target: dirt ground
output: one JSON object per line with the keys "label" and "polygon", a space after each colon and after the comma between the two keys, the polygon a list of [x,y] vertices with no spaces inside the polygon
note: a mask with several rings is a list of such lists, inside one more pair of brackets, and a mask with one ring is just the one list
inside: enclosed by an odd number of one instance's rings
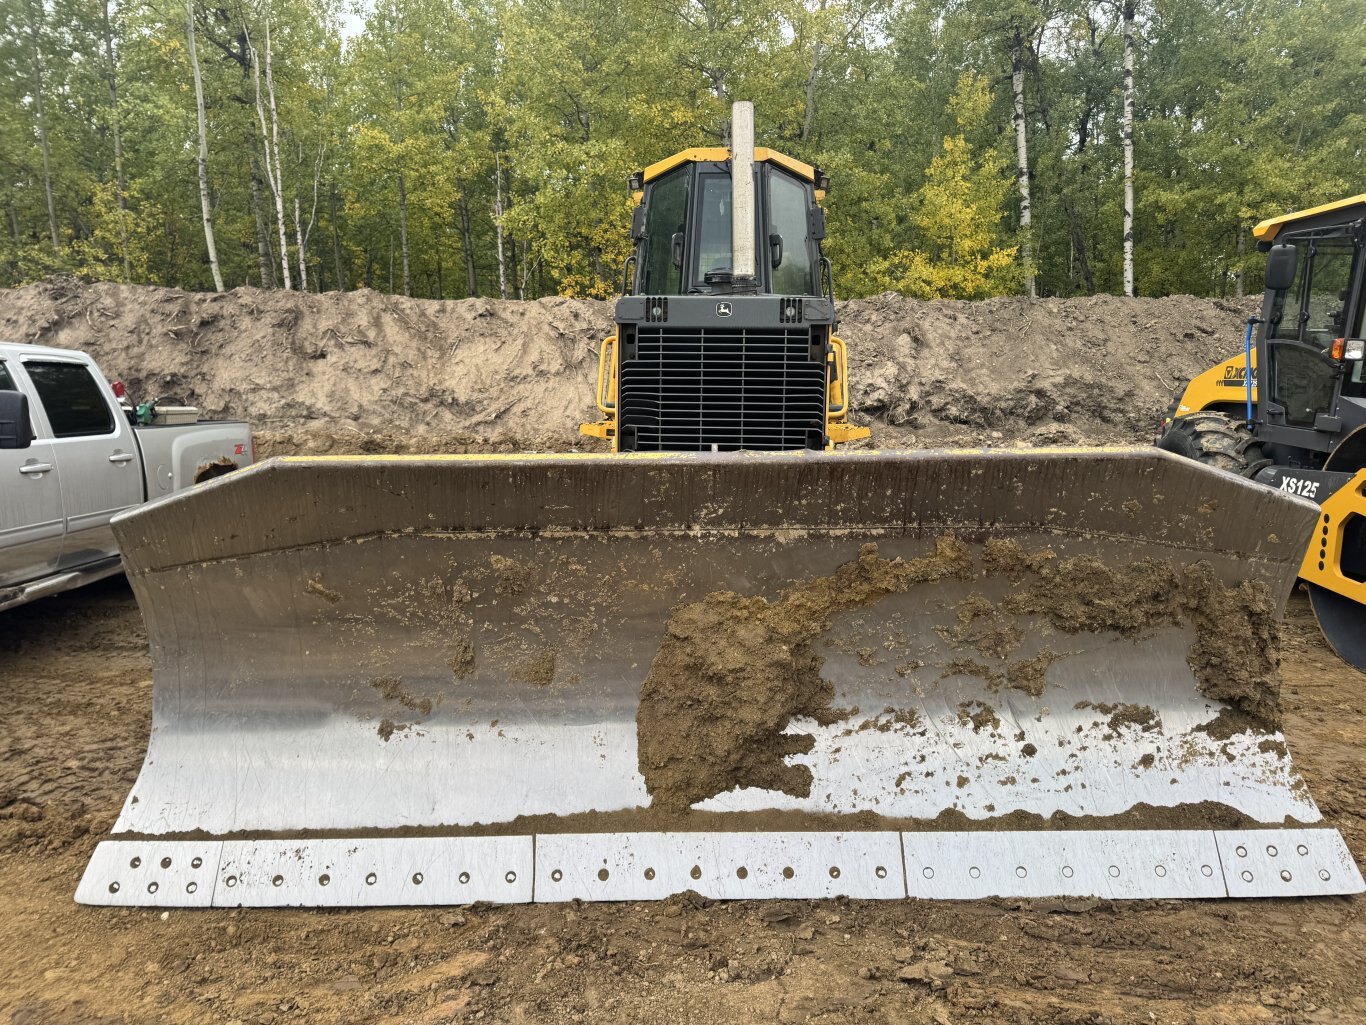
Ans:
{"label": "dirt ground", "polygon": [[[1366,898],[1108,904],[1094,901],[953,903],[828,901],[714,903],[682,896],[661,904],[447,908],[380,911],[146,911],[78,907],[71,896],[100,833],[109,828],[138,769],[149,723],[150,667],[137,606],[119,578],[6,613],[0,648],[0,1019],[18,1025],[182,1023],[535,1022],[660,1022],[1057,1023],[1330,1023],[1366,1021]],[[1362,783],[1366,676],[1344,668],[1322,644],[1303,596],[1295,596],[1286,630],[1284,707],[1289,745],[1329,822],[1342,830],[1358,861],[1366,861],[1366,783]]]}

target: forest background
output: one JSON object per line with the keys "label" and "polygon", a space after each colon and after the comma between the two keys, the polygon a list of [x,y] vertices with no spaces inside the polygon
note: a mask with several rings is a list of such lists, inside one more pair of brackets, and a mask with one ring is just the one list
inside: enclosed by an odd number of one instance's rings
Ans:
{"label": "forest background", "polygon": [[0,286],[57,275],[218,290],[243,284],[317,291],[365,287],[423,297],[613,295],[630,245],[627,174],[684,147],[724,144],[731,100],[754,100],[759,142],[820,166],[831,175],[828,242],[839,294],[974,298],[997,294],[1239,294],[1261,288],[1250,228],[1258,219],[1362,191],[1366,128],[1366,1],[1352,0],[466,0],[0,0]]}

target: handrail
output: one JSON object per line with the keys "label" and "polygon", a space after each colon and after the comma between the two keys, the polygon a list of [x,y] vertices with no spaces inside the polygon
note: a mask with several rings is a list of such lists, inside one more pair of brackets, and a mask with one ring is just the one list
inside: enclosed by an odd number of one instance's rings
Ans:
{"label": "handrail", "polygon": [[614,335],[604,339],[600,347],[598,376],[596,394],[596,404],[600,411],[609,415],[613,414],[616,409],[616,403],[609,401],[604,390],[605,383],[610,384],[614,391],[615,381],[615,359],[613,362],[610,380],[608,378],[608,364],[609,352],[614,358],[614,352],[618,337]]}

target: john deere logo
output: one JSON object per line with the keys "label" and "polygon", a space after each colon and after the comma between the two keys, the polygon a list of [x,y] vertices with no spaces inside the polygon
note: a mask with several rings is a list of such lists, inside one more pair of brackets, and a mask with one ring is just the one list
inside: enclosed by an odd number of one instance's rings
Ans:
{"label": "john deere logo", "polygon": [[716,314],[720,317],[728,317],[732,315],[732,307],[730,302],[719,302],[716,307]]}

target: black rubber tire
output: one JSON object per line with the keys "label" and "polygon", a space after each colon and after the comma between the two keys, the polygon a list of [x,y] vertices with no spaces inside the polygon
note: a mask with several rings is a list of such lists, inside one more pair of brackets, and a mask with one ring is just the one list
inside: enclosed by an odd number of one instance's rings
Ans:
{"label": "black rubber tire", "polygon": [[1271,462],[1265,456],[1260,442],[1246,424],[1223,413],[1201,411],[1174,419],[1157,441],[1157,447],[1223,471],[1251,478]]}

